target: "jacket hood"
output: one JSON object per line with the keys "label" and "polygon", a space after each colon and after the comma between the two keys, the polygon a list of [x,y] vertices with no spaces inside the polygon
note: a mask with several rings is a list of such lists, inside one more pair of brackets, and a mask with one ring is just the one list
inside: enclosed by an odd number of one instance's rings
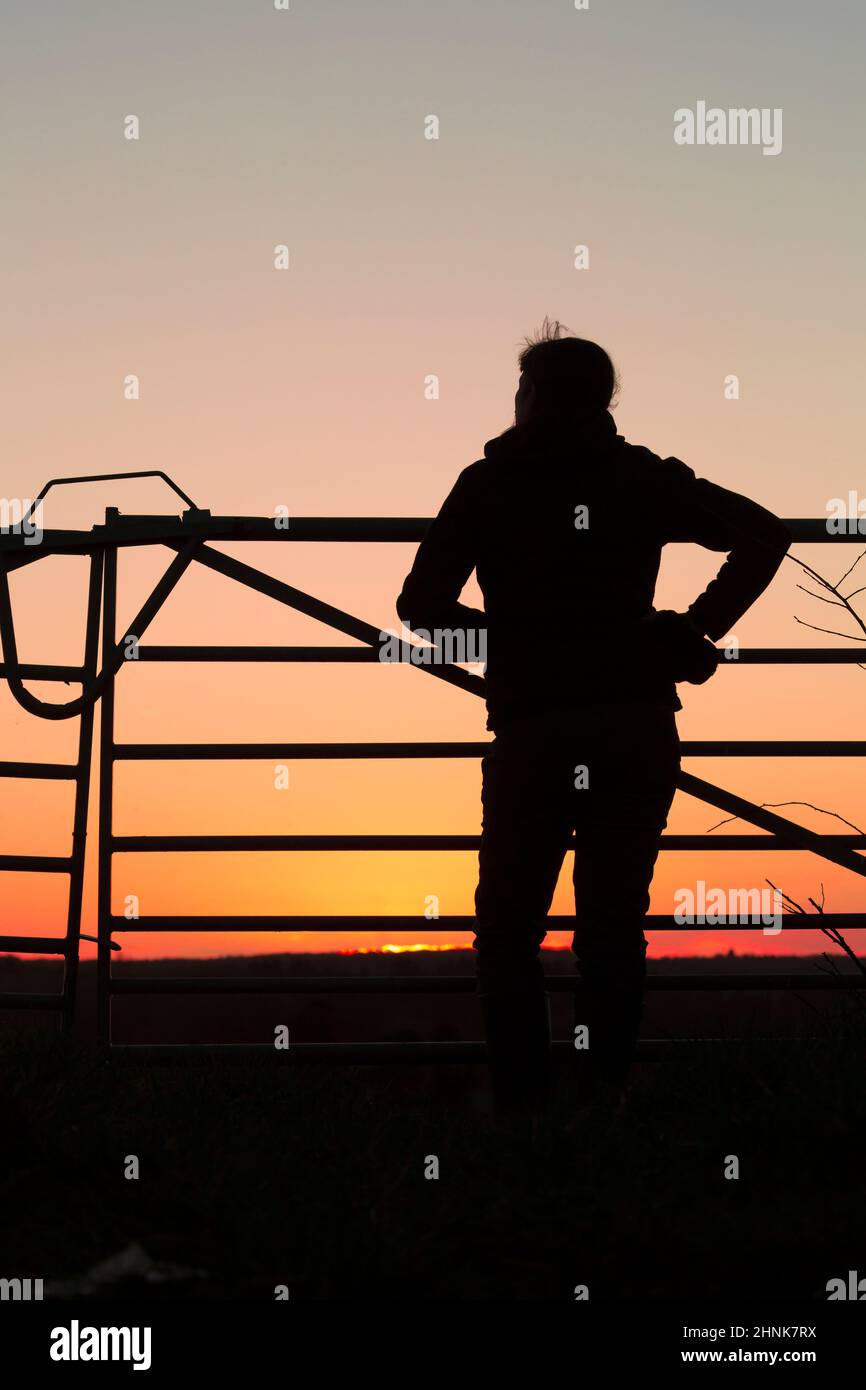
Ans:
{"label": "jacket hood", "polygon": [[566,421],[538,419],[513,426],[485,444],[484,457],[491,460],[502,460],[529,452],[559,453],[594,448],[613,441],[617,434],[616,422],[608,410],[585,417]]}

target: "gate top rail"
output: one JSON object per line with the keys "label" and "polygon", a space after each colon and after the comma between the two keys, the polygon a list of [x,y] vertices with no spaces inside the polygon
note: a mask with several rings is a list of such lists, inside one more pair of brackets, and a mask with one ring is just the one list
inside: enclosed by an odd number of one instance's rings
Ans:
{"label": "gate top rail", "polygon": [[[157,514],[126,514],[109,507],[106,521],[87,530],[45,528],[37,540],[15,530],[0,531],[0,551],[9,570],[49,554],[80,554],[111,547],[166,543],[194,535],[204,541],[299,542],[330,542],[405,543],[420,542],[433,519],[428,517],[270,517],[214,515],[207,509],[190,508],[180,516]],[[856,528],[840,532],[829,532],[827,518],[785,519],[794,541],[803,543],[858,542],[866,546],[866,532]]]}

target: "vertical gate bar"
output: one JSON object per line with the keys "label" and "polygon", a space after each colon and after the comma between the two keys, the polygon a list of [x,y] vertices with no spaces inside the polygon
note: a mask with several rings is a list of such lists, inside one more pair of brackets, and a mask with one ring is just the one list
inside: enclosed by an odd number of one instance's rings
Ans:
{"label": "vertical gate bar", "polygon": [[[108,670],[101,700],[100,731],[97,904],[97,1037],[101,1045],[110,1045],[111,985],[111,908],[114,735],[114,709],[115,675]],[[102,659],[104,668],[115,645],[117,566],[118,548],[110,545],[105,548],[103,597]]]}
{"label": "vertical gate bar", "polygon": [[[79,738],[72,839],[72,866],[70,872],[63,988],[62,1031],[69,1032],[73,1027],[78,976],[83,889],[86,860],[86,844],[95,704],[95,700],[83,709],[79,717]],[[103,571],[102,550],[94,550],[90,556],[90,571],[84,654],[84,683],[91,683],[96,680]]]}

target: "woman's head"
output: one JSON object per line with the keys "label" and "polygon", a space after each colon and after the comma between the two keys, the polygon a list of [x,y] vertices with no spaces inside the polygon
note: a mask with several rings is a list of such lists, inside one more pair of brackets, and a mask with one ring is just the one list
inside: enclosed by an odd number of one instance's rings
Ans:
{"label": "woman's head", "polygon": [[617,374],[608,353],[595,342],[568,335],[560,321],[545,318],[542,328],[535,337],[527,339],[519,357],[521,376],[515,400],[515,421],[519,424],[535,418],[582,419],[603,413],[609,408],[618,387]]}

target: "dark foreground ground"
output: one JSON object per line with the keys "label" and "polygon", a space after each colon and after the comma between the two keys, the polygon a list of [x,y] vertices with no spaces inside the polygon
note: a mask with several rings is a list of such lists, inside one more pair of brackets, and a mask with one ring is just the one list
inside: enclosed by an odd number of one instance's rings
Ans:
{"label": "dark foreground ground", "polygon": [[[45,1278],[47,1294],[110,1296],[125,1292],[171,1298],[273,1297],[279,1283],[300,1300],[573,1299],[575,1286],[588,1285],[593,1299],[663,1300],[683,1297],[826,1298],[827,1280],[866,1267],[866,1215],[862,1195],[866,1169],[865,998],[834,995],[816,1011],[803,1003],[809,1039],[766,1038],[766,1018],[752,1017],[752,1041],[692,1044],[662,1061],[640,1065],[625,1101],[580,1097],[571,1068],[560,1066],[554,1102],[532,1146],[493,1125],[482,1070],[474,1067],[356,1067],[217,1060],[151,1063],[101,1056],[92,1046],[9,1020],[0,1038],[0,1071],[7,1124],[0,1184],[0,1274]],[[129,1155],[139,1160],[138,1180],[123,1177]],[[731,1155],[739,1160],[739,1179],[724,1177]],[[428,1179],[432,1155],[440,1176]]]}

